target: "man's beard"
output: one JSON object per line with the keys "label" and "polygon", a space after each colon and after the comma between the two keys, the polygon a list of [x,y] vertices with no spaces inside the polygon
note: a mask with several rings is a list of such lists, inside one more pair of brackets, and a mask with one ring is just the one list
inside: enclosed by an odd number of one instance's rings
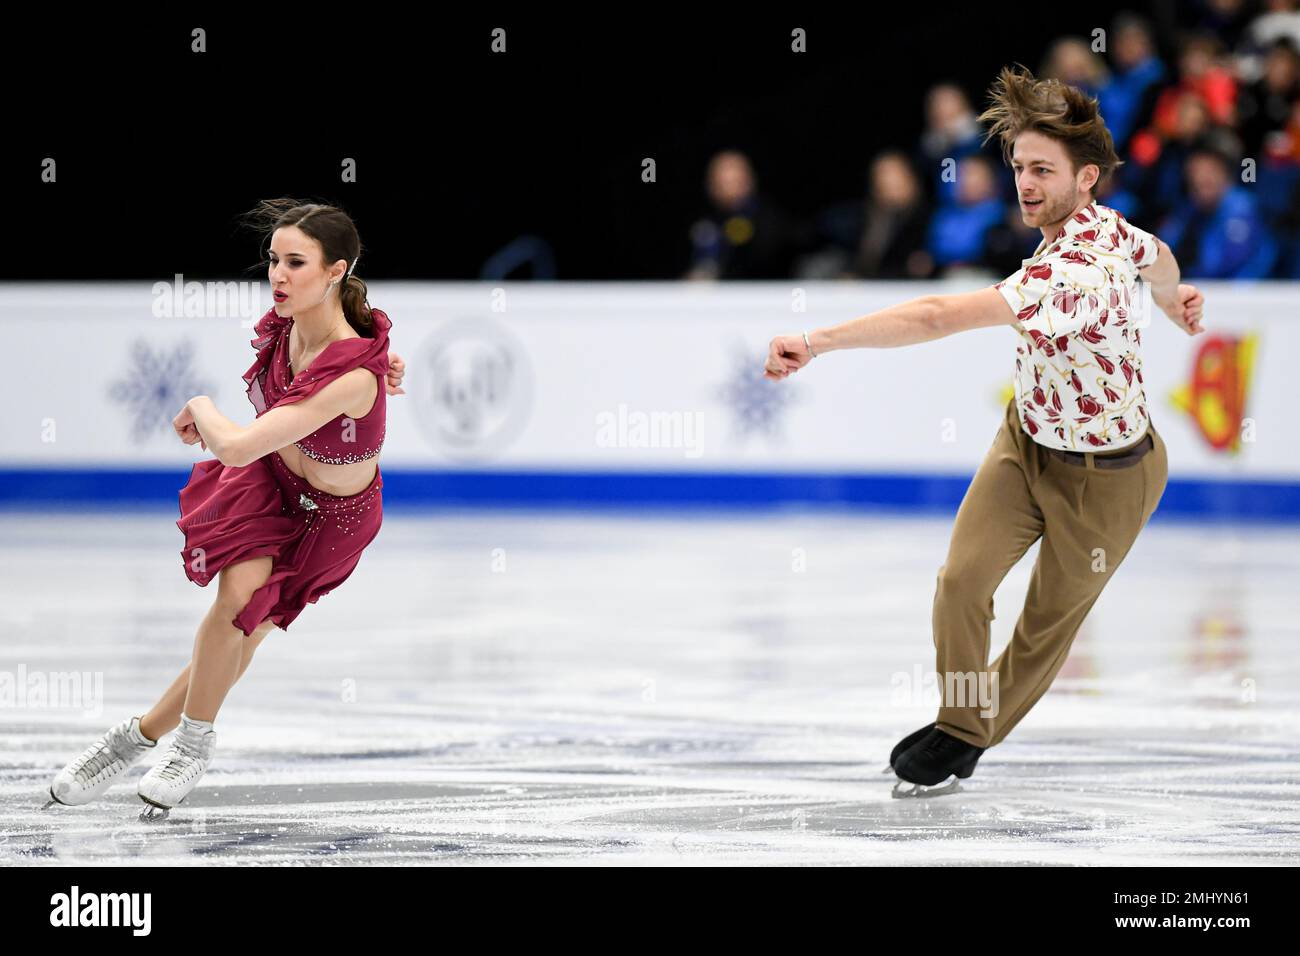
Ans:
{"label": "man's beard", "polygon": [[1053,200],[1044,199],[1040,222],[1045,225],[1060,222],[1072,214],[1079,200],[1077,189],[1069,195]]}

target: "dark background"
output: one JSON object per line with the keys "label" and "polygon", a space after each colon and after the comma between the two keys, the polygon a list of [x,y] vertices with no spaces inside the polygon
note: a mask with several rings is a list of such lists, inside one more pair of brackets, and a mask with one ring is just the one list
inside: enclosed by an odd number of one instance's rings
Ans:
{"label": "dark background", "polygon": [[[1018,60],[1036,72],[1051,41],[1070,32],[1085,38],[1126,8],[1150,17],[1163,44],[1172,38],[1178,7],[1172,2],[1026,5],[902,4],[892,11],[807,13],[803,7],[731,16],[629,5],[584,15],[495,12],[420,20],[367,14],[364,8],[267,7],[265,14],[237,21],[192,13],[52,22],[12,31],[4,69],[11,107],[6,123],[4,278],[34,280],[258,277],[259,244],[233,218],[259,199],[283,195],[341,203],[358,223],[364,248],[357,273],[364,278],[477,279],[487,258],[521,233],[541,236],[552,246],[561,279],[674,279],[688,266],[688,227],[705,208],[704,167],[715,149],[736,146],[754,158],[760,187],[798,217],[863,194],[869,158],[882,147],[913,147],[922,128],[924,94],[936,81],[955,80],[982,110],[985,91],[1001,66]],[[808,31],[808,53],[790,53],[790,30],[797,25]],[[341,158],[357,159],[358,183],[339,183]],[[207,28],[208,53],[188,52],[194,26]],[[507,30],[507,54],[490,53],[490,30]],[[58,183],[40,182],[40,162],[55,157]],[[642,158],[657,160],[657,183],[640,182]]]}

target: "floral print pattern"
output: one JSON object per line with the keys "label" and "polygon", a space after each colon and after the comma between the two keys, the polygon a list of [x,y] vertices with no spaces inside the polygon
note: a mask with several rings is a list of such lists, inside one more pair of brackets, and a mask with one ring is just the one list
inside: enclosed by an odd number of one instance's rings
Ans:
{"label": "floral print pattern", "polygon": [[1020,270],[995,285],[1016,315],[1015,327],[1022,339],[1016,358],[1015,401],[1022,427],[1035,441],[1053,448],[1074,451],[1114,450],[1132,445],[1144,437],[1149,422],[1142,375],[1140,328],[1134,325],[1134,307],[1140,307],[1137,268],[1154,263],[1159,248],[1153,235],[1130,224],[1117,210],[1091,202],[1068,220],[1049,244],[1045,239]]}

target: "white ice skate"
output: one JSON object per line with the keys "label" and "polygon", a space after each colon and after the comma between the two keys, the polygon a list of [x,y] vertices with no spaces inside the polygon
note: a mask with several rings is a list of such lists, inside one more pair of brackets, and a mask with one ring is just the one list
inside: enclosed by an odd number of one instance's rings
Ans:
{"label": "white ice skate", "polygon": [[131,717],[111,728],[65,767],[56,774],[49,789],[50,799],[42,808],[46,809],[57,803],[71,806],[84,805],[94,800],[119,779],[133,765],[158,743],[145,737],[139,730],[139,717]]}
{"label": "white ice skate", "polygon": [[181,723],[168,750],[159,762],[144,775],[139,782],[138,795],[147,805],[141,812],[140,820],[166,819],[170,810],[185,800],[206,770],[212,758],[215,746],[216,733],[210,722],[195,721],[182,713]]}

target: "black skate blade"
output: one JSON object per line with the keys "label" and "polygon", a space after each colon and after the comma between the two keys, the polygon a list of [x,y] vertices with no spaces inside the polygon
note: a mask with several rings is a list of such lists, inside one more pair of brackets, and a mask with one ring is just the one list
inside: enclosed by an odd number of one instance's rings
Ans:
{"label": "black skate blade", "polygon": [[960,780],[954,775],[949,775],[948,779],[936,785],[930,785],[916,784],[899,778],[891,792],[891,797],[909,799],[933,797],[961,791]]}

